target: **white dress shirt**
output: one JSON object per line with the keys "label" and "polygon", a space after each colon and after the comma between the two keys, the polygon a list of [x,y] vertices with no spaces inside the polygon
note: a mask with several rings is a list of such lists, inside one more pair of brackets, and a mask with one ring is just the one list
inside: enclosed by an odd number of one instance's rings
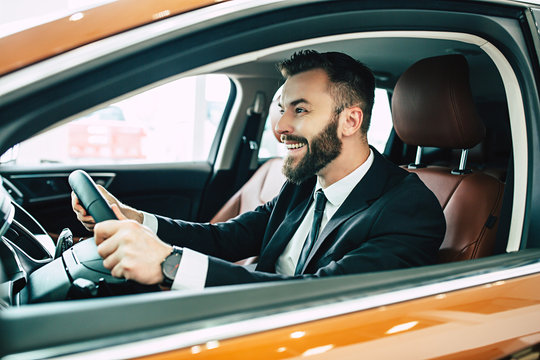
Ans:
{"label": "white dress shirt", "polygon": [[[323,190],[324,194],[327,199],[326,205],[324,210],[319,233],[320,235],[326,225],[355,187],[361,180],[367,172],[373,162],[374,156],[370,148],[370,154],[365,162],[348,175]],[[315,202],[313,201],[306,215],[282,254],[278,259],[276,263],[276,273],[293,276],[304,244],[310,231],[313,220]],[[317,180],[313,197],[318,189],[322,189],[321,183]]]}
{"label": "white dress shirt", "polygon": [[[374,158],[373,152],[370,148],[370,153],[366,161],[356,169],[345,177],[323,190],[327,200],[321,223],[320,234],[326,225],[355,187],[362,179],[372,165]],[[171,289],[203,289],[206,282],[208,267],[208,257],[203,254],[187,248],[183,248],[183,252],[178,271]],[[305,217],[282,254],[278,259],[276,263],[276,272],[285,275],[294,275],[297,263],[304,243],[310,230],[314,214],[314,202],[313,202]],[[143,212],[144,217],[143,224],[156,234],[158,226],[157,218],[151,214]],[[317,180],[315,191],[323,187]]]}
{"label": "white dress shirt", "polygon": [[[206,278],[208,270],[208,256],[185,247],[184,246],[178,270],[172,285],[171,289],[177,290],[186,289],[203,289],[206,282]],[[143,225],[147,227],[155,234],[157,234],[158,226],[157,218],[152,214],[143,212]]]}

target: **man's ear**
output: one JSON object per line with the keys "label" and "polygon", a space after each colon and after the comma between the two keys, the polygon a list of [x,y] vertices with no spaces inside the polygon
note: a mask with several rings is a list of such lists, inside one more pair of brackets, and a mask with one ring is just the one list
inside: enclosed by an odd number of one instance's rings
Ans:
{"label": "man's ear", "polygon": [[343,136],[351,136],[360,131],[361,126],[363,121],[363,112],[361,108],[357,106],[354,106],[344,109],[344,113],[345,117],[344,125],[342,131]]}

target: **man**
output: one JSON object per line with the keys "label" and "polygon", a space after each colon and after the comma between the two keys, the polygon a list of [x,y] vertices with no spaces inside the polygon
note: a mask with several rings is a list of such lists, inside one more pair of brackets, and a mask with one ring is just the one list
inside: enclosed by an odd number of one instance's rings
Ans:
{"label": "man", "polygon": [[[95,225],[94,232],[99,254],[104,258],[104,265],[116,276],[134,280],[144,284],[161,284],[177,289],[296,278],[308,278],[394,269],[434,263],[445,232],[444,216],[436,198],[416,176],[387,161],[374,149],[369,147],[367,137],[374,95],[374,77],[364,65],[344,54],[301,51],[279,65],[286,80],[280,102],[282,116],[275,127],[288,151],[283,170],[288,180],[277,197],[253,211],[245,213],[227,222],[213,225],[188,222],[147,214],[120,204],[111,194],[105,194],[119,220],[103,222]],[[89,228],[93,228],[93,221],[73,196],[73,207],[79,218]],[[253,272],[232,262],[259,254],[258,266]]]}

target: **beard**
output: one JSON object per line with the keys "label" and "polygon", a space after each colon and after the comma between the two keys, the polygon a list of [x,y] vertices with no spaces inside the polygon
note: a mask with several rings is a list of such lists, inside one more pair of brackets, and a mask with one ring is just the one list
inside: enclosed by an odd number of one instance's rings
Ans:
{"label": "beard", "polygon": [[285,136],[286,139],[300,142],[306,144],[307,151],[303,158],[301,158],[296,166],[293,165],[295,159],[289,156],[285,159],[283,167],[283,173],[289,181],[298,185],[307,179],[315,175],[341,154],[342,142],[337,136],[338,120],[338,113],[332,117],[330,122],[320,133],[316,135],[310,143],[305,138],[292,135]]}

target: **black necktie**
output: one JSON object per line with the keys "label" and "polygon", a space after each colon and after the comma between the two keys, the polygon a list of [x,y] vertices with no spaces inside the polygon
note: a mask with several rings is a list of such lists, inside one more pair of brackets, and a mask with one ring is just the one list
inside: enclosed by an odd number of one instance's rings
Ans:
{"label": "black necktie", "polygon": [[326,198],[321,188],[315,193],[315,205],[314,216],[312,225],[311,230],[305,242],[300,255],[295,271],[295,275],[300,274],[304,265],[313,246],[317,239],[319,232],[321,224],[323,214],[327,199]]}

